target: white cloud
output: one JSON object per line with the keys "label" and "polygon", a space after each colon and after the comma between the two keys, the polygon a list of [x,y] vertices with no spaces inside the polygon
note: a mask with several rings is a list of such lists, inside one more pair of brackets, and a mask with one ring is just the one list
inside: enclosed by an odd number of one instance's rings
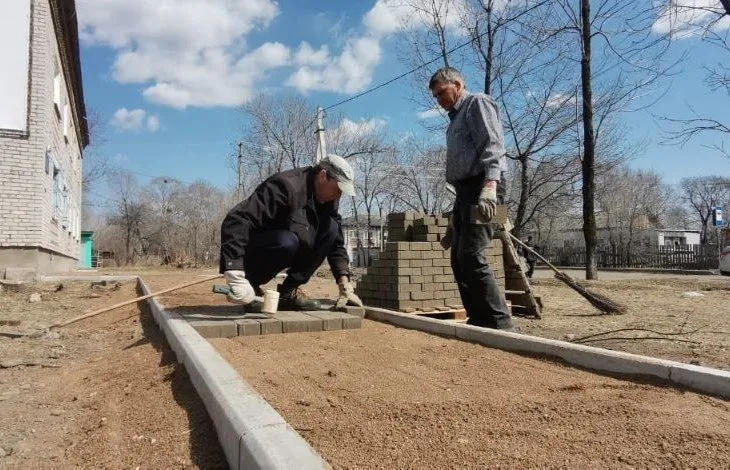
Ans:
{"label": "white cloud", "polygon": [[119,108],[114,114],[111,121],[112,126],[121,131],[139,131],[145,128],[150,132],[155,132],[159,129],[160,123],[158,116],[154,115],[147,115],[146,111],[142,109],[137,109],[129,110],[126,108]]}
{"label": "white cloud", "polygon": [[576,96],[571,95],[559,93],[551,95],[546,101],[545,104],[546,107],[551,109],[558,108],[568,105],[574,106],[576,102]]}
{"label": "white cloud", "polygon": [[[349,94],[361,91],[371,83],[373,73],[381,58],[381,41],[406,28],[422,29],[433,23],[427,11],[435,7],[444,17],[445,26],[453,29],[459,37],[465,33],[460,25],[458,12],[464,10],[464,0],[416,0],[406,4],[401,0],[377,0],[373,8],[366,13],[362,21],[365,30],[361,35],[350,38],[345,44],[339,56],[332,56],[326,45],[315,51],[306,41],[301,44],[295,57],[296,62],[299,67],[289,78],[287,84],[304,93],[311,91],[330,91]],[[449,4],[448,12],[444,5]]]}
{"label": "white cloud", "polygon": [[377,37],[385,37],[405,29],[420,29],[432,25],[434,15],[438,15],[446,28],[451,28],[460,34],[464,34],[460,19],[459,14],[465,10],[465,0],[414,0],[406,3],[401,0],[378,0],[374,6],[363,18],[363,23],[369,32]]}
{"label": "white cloud", "polygon": [[652,27],[653,32],[660,34],[667,34],[671,33],[674,38],[680,39],[702,34],[711,22],[722,16],[724,16],[712,26],[712,30],[717,31],[730,29],[730,17],[724,15],[725,11],[719,0],[671,0]]}
{"label": "white cloud", "polygon": [[[321,49],[314,54],[302,54],[302,58],[309,60],[308,64],[303,65],[294,73],[290,77],[287,84],[304,93],[311,91],[333,91],[341,93],[355,93],[360,91],[370,83],[374,69],[380,59],[380,45],[377,39],[365,36],[348,40],[340,56],[331,58],[326,48]],[[306,50],[306,46],[302,45],[299,51]]]}
{"label": "white cloud", "polygon": [[149,116],[147,117],[146,126],[148,131],[153,133],[159,130],[160,124],[159,118],[156,116]]}
{"label": "white cloud", "polygon": [[438,108],[433,108],[423,111],[417,113],[417,117],[422,120],[435,118],[438,117],[444,116],[444,111]]}
{"label": "white cloud", "polygon": [[188,106],[236,106],[248,100],[256,83],[264,78],[267,71],[285,65],[289,57],[289,49],[278,43],[267,43],[253,50],[246,48],[244,40],[246,35],[258,27],[266,27],[279,12],[277,4],[271,0],[79,0],[78,7],[80,35],[85,44],[109,46],[118,52],[112,69],[114,78],[121,83],[145,84],[144,97],[153,102],[182,109]]}
{"label": "white cloud", "polygon": [[386,125],[386,121],[382,118],[362,119],[358,121],[354,121],[347,118],[344,118],[333,132],[337,134],[342,139],[346,140],[378,131]]}

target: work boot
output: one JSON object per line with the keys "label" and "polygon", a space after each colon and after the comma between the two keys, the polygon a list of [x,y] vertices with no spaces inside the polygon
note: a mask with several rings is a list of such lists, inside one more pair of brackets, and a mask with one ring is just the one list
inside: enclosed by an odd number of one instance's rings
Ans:
{"label": "work boot", "polygon": [[283,311],[315,311],[322,310],[321,304],[316,299],[307,299],[302,291],[298,287],[294,288],[287,288],[282,284],[277,287],[280,297],[279,296],[278,310]]}

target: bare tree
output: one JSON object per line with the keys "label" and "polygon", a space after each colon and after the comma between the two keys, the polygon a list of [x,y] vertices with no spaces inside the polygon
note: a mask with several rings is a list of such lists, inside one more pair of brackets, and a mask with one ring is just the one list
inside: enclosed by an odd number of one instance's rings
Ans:
{"label": "bare tree", "polygon": [[579,71],[581,90],[583,133],[583,153],[581,157],[583,212],[583,230],[586,253],[586,279],[597,279],[596,248],[598,243],[595,210],[596,145],[603,126],[612,115],[648,105],[644,96],[665,77],[676,63],[666,63],[665,58],[669,43],[667,39],[653,34],[651,29],[659,11],[654,7],[631,0],[556,0],[551,3],[552,11],[545,19],[547,27],[543,30],[546,40],[566,40],[581,47],[566,58],[580,65]]}
{"label": "bare tree", "polygon": [[137,252],[135,244],[141,232],[141,227],[148,213],[148,207],[141,202],[141,192],[135,176],[130,172],[122,170],[114,170],[107,175],[108,183],[116,197],[116,212],[108,217],[110,224],[118,226],[122,231],[124,243],[124,264],[134,263]]}
{"label": "bare tree", "polygon": [[314,159],[316,144],[313,128],[315,114],[312,107],[301,97],[277,97],[261,94],[242,107],[248,121],[243,133],[244,137],[243,147],[246,152],[244,163],[245,170],[260,182],[275,173],[288,169],[311,165]]}
{"label": "bare tree", "polygon": [[680,187],[685,201],[693,214],[695,220],[701,224],[701,244],[709,244],[708,227],[713,208],[717,206],[723,207],[727,205],[730,197],[730,178],[718,176],[706,176],[702,177],[683,178],[680,182]]}
{"label": "bare tree", "polygon": [[[660,18],[660,24],[670,38],[681,38],[696,34],[720,53],[721,60],[714,64],[705,64],[706,74],[705,83],[710,90],[723,93],[725,98],[730,98],[730,68],[727,64],[730,59],[730,28],[722,26],[722,22],[730,23],[730,0],[718,0],[714,6],[698,2],[690,2],[686,0],[666,0]],[[690,106],[691,118],[660,117],[661,121],[669,124],[667,143],[684,144],[699,135],[716,135],[722,139],[719,143],[708,146],[730,158],[730,149],[725,147],[724,140],[730,137],[730,122],[719,118],[703,115]]]}
{"label": "bare tree", "polygon": [[660,215],[664,213],[668,201],[665,197],[666,187],[657,173],[641,170],[634,170],[625,165],[607,172],[597,179],[596,199],[600,214],[602,214],[609,237],[609,244],[614,248],[620,248],[631,258],[634,249],[640,240],[640,235],[643,230],[660,227]]}
{"label": "bare tree", "polygon": [[390,195],[407,209],[428,214],[437,214],[450,210],[454,199],[446,189],[445,172],[444,173],[446,151],[444,147],[430,147],[419,143],[413,138],[405,140],[399,144],[397,165],[393,170],[394,187]]}

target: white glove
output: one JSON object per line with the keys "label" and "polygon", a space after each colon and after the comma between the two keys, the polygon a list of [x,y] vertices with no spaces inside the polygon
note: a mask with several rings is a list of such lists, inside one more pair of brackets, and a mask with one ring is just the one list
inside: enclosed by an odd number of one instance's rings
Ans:
{"label": "white glove", "polygon": [[349,281],[350,280],[346,280],[338,284],[339,288],[339,297],[336,303],[335,308],[340,309],[348,305],[352,305],[360,307],[363,307],[363,303],[359,297],[354,293],[354,288]]}
{"label": "white glove", "polygon": [[245,271],[232,270],[230,271],[225,271],[224,276],[230,288],[230,292],[227,296],[229,302],[243,304],[249,304],[255,300],[255,291],[249,282],[245,277]]}
{"label": "white glove", "polygon": [[483,217],[487,222],[492,220],[496,212],[497,199],[496,188],[496,184],[485,184],[479,196],[478,205]]}

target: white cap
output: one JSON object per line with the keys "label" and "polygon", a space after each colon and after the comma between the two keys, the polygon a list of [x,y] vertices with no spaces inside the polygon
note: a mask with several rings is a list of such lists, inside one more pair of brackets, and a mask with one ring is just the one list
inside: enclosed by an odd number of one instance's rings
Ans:
{"label": "white cap", "polygon": [[334,154],[330,154],[319,162],[319,166],[323,169],[327,171],[328,175],[336,180],[341,191],[345,194],[351,196],[355,196],[354,179],[354,173],[349,163],[343,158]]}

